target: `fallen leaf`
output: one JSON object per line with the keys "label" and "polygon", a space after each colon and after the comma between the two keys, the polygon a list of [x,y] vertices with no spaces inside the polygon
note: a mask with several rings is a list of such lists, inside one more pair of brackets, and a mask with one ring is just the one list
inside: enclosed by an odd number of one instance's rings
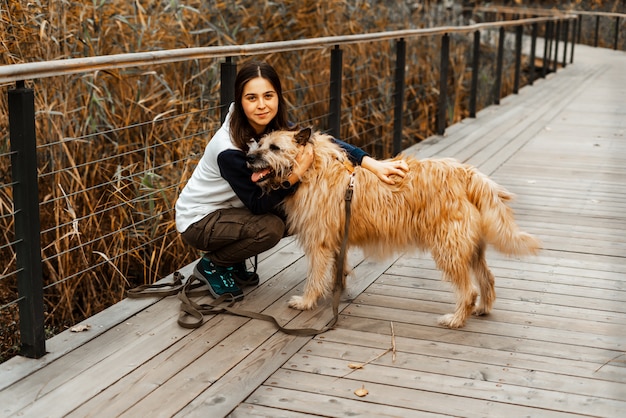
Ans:
{"label": "fallen leaf", "polygon": [[366,390],[363,384],[362,388],[358,389],[354,391],[354,394],[360,397],[362,397],[366,396],[369,392],[367,389]]}
{"label": "fallen leaf", "polygon": [[91,327],[91,325],[85,324],[83,325],[77,325],[71,328],[70,329],[71,332],[79,332],[88,331]]}

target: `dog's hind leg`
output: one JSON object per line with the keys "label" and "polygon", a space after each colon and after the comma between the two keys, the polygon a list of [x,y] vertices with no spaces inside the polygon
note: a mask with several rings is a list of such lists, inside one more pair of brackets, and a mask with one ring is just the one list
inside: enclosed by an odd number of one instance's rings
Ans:
{"label": "dog's hind leg", "polygon": [[472,314],[478,293],[472,282],[468,262],[464,262],[461,258],[454,260],[448,259],[445,264],[441,263],[435,256],[435,260],[442,271],[445,277],[449,279],[455,287],[456,299],[456,308],[454,313],[444,315],[438,319],[438,323],[449,328],[459,328],[464,326],[466,319]]}
{"label": "dog's hind leg", "polygon": [[485,244],[481,243],[476,250],[472,262],[472,268],[478,285],[480,290],[480,297],[477,304],[474,309],[473,313],[476,315],[484,315],[490,312],[496,297],[495,289],[494,287],[495,281],[494,277],[487,264],[485,256]]}
{"label": "dog's hind leg", "polygon": [[332,280],[329,280],[331,271],[335,270],[330,268],[334,265],[334,253],[331,249],[323,247],[319,247],[311,251],[305,251],[309,260],[308,274],[306,279],[304,291],[302,296],[292,296],[288,303],[291,308],[302,310],[309,310],[314,308],[320,298],[328,294],[332,289]]}

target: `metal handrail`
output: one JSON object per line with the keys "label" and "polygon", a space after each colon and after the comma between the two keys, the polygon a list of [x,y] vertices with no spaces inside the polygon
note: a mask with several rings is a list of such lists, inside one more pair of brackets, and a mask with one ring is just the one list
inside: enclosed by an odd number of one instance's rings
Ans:
{"label": "metal handrail", "polygon": [[555,16],[578,15],[586,15],[610,17],[615,17],[626,18],[626,13],[593,11],[584,11],[573,9],[562,10],[558,9],[549,9],[551,10],[536,8],[523,8],[500,6],[480,6],[473,8],[469,8],[466,10],[496,12],[518,14],[530,14],[540,16]]}
{"label": "metal handrail", "polygon": [[571,10],[566,11],[571,14],[581,15],[585,15],[600,16],[607,17],[626,18],[626,13],[606,12],[587,11]]}
{"label": "metal handrail", "polygon": [[553,9],[555,10],[549,10],[533,8],[523,8],[500,6],[479,6],[472,8],[465,8],[464,10],[476,12],[475,11],[498,13],[507,13],[520,15],[525,14],[530,14],[540,16],[566,16],[574,15],[578,20],[578,31],[577,42],[580,43],[582,20],[583,16],[595,17],[595,32],[593,45],[598,48],[599,36],[600,18],[615,18],[615,33],[613,43],[613,49],[618,50],[619,32],[619,27],[621,19],[626,19],[626,13],[594,11],[582,11],[573,9],[563,10]]}
{"label": "metal handrail", "polygon": [[49,61],[14,64],[0,67],[0,83],[6,83],[97,71],[169,63],[197,59],[204,59],[256,55],[299,50],[323,48],[372,41],[383,41],[457,33],[469,33],[484,29],[507,27],[567,19],[575,19],[576,15],[563,15],[559,13],[552,16],[522,19],[505,22],[488,22],[463,26],[447,26],[434,28],[402,30],[364,34],[324,37],[297,40],[268,42],[246,45],[237,45],[185,48],[160,51],[118,54],[103,56],[53,60]]}

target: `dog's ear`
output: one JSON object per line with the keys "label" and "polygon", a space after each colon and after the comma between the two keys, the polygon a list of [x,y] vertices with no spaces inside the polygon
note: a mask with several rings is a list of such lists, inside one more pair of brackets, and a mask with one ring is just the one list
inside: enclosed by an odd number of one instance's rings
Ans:
{"label": "dog's ear", "polygon": [[309,127],[301,129],[297,134],[296,134],[294,138],[296,142],[300,145],[306,145],[310,138],[312,132],[310,127]]}

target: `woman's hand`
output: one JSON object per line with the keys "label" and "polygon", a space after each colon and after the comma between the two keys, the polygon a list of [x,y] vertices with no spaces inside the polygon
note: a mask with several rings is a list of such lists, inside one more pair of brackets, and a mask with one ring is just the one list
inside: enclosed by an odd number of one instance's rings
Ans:
{"label": "woman's hand", "polygon": [[403,160],[377,160],[365,155],[361,163],[361,166],[376,174],[377,177],[384,182],[391,185],[395,184],[395,181],[389,176],[393,175],[397,175],[404,178],[409,169],[408,164]]}

